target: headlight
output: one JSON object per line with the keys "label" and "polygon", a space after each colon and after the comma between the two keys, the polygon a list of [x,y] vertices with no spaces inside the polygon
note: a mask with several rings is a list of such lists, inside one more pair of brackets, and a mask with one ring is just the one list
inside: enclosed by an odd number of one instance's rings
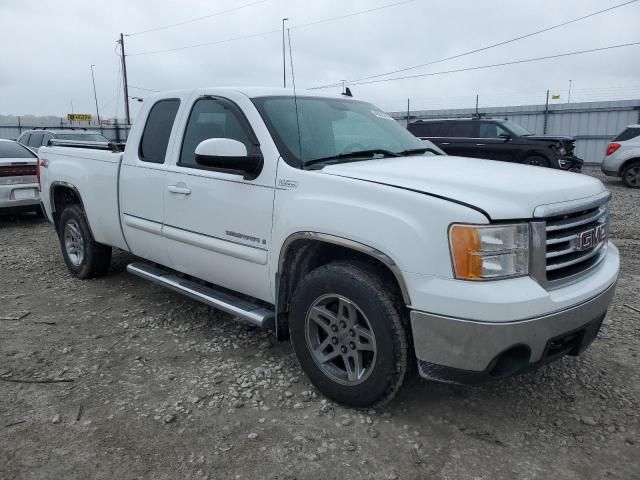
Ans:
{"label": "headlight", "polygon": [[567,152],[565,148],[564,147],[560,147],[558,150],[558,153],[563,156],[567,154]]}
{"label": "headlight", "polygon": [[449,232],[451,253],[456,278],[468,280],[485,280],[500,279],[527,275],[529,260],[529,226],[525,223],[494,226],[452,225]]}

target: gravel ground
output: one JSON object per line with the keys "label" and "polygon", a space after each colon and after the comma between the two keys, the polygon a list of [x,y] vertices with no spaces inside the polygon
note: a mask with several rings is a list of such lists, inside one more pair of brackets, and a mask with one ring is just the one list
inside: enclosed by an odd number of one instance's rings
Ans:
{"label": "gravel ground", "polygon": [[[603,179],[613,192],[611,236],[622,254],[622,271],[615,302],[596,342],[580,358],[569,357],[537,372],[486,386],[454,386],[411,379],[394,402],[380,410],[351,410],[329,403],[317,394],[301,372],[288,344],[277,342],[271,334],[234,322],[230,317],[125,273],[129,255],[116,253],[111,274],[101,280],[77,281],[66,272],[52,226],[34,217],[0,217],[0,478],[103,479],[341,479],[601,479],[605,478],[640,479],[639,415],[640,411],[640,313],[630,307],[640,308],[640,192],[623,188],[618,180]],[[7,379],[60,378],[68,382],[24,384]]]}

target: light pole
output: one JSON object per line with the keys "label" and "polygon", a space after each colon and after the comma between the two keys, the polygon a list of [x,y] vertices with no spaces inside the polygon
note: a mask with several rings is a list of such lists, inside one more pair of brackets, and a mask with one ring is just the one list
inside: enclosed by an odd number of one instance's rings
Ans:
{"label": "light pole", "polygon": [[283,65],[283,87],[286,88],[286,58],[285,37],[285,22],[288,21],[288,18],[283,18],[282,21],[282,43]]}
{"label": "light pole", "polygon": [[92,64],[90,68],[91,68],[92,79],[94,95],[96,110],[98,125],[100,128],[101,126],[101,122],[99,112],[99,111],[96,88],[95,84],[94,69],[95,65]]}

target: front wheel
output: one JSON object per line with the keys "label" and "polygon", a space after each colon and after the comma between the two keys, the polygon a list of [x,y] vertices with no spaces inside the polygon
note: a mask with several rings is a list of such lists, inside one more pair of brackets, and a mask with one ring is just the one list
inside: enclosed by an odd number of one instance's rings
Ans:
{"label": "front wheel", "polygon": [[384,404],[395,396],[405,378],[409,361],[408,340],[403,321],[404,314],[394,301],[394,297],[375,270],[366,264],[333,263],[317,268],[304,278],[295,292],[290,311],[290,330],[293,347],[302,367],[312,382],[323,394],[339,403],[354,407],[362,407]]}
{"label": "front wheel", "polygon": [[527,165],[533,166],[548,167],[550,166],[549,161],[545,158],[543,157],[538,155],[534,155],[534,156],[529,157],[523,162]]}
{"label": "front wheel", "polygon": [[640,188],[640,161],[636,161],[625,167],[621,175],[623,184],[627,187],[632,188]]}
{"label": "front wheel", "polygon": [[111,247],[95,242],[92,235],[83,209],[78,205],[72,205],[65,208],[61,215],[58,233],[64,260],[70,272],[77,278],[84,279],[102,276],[106,274],[110,266],[112,251]]}

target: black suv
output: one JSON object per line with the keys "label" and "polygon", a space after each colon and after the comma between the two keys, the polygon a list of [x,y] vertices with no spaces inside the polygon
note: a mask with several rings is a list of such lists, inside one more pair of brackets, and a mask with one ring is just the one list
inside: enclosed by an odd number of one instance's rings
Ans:
{"label": "black suv", "polygon": [[481,118],[470,118],[468,119],[420,120],[408,125],[408,130],[419,138],[429,140],[444,150],[447,154],[456,156],[481,158],[547,167],[577,172],[581,170],[584,161],[574,155],[575,139],[568,137],[534,135],[521,126],[508,120]]}
{"label": "black suv", "polygon": [[40,146],[44,146],[48,144],[49,140],[53,139],[92,142],[111,142],[99,132],[83,129],[77,129],[73,128],[67,129],[50,129],[46,128],[29,130],[21,134],[16,141],[20,144],[36,152]]}

